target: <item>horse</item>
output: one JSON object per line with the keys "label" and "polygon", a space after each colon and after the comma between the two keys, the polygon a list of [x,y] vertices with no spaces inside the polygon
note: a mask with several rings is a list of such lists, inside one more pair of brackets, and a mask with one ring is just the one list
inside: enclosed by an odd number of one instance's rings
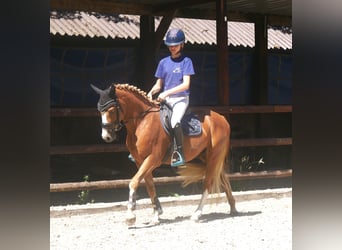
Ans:
{"label": "horse", "polygon": [[[153,216],[150,223],[160,223],[159,217],[163,212],[160,202],[157,196],[152,171],[163,164],[170,164],[170,157],[165,157],[169,151],[172,140],[163,127],[160,120],[160,102],[148,98],[146,93],[134,85],[118,83],[112,83],[107,89],[102,90],[91,84],[94,91],[101,96],[96,106],[100,113],[102,122],[102,139],[108,143],[113,142],[117,137],[116,133],[125,125],[127,131],[126,142],[127,149],[133,157],[138,170],[129,183],[129,195],[126,220],[127,225],[134,225],[136,221],[136,216],[134,212],[136,208],[136,193],[140,182],[144,179],[147,191],[152,203],[153,211]],[[204,109],[195,113],[201,122],[202,132],[199,136],[184,136],[183,142],[184,154],[186,160],[185,167],[178,167],[178,174],[184,177],[184,185],[196,182],[203,181],[203,192],[198,207],[190,218],[194,221],[198,221],[202,214],[204,203],[210,193],[219,193],[223,188],[230,206],[230,214],[234,215],[238,213],[235,206],[235,199],[232,194],[230,182],[225,173],[225,160],[228,155],[230,146],[230,126],[225,117],[211,110]]]}

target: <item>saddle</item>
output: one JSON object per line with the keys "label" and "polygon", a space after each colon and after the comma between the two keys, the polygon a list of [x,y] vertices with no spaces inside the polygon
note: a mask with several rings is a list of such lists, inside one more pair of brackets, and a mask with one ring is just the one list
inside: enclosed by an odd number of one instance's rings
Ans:
{"label": "saddle", "polygon": [[[202,128],[201,123],[197,116],[188,108],[183,117],[181,121],[182,131],[183,129],[183,134],[189,136],[196,136],[201,134],[202,132]],[[172,109],[166,102],[162,102],[160,108],[160,119],[163,127],[166,132],[169,136],[173,136],[173,130],[171,126],[171,123]]]}

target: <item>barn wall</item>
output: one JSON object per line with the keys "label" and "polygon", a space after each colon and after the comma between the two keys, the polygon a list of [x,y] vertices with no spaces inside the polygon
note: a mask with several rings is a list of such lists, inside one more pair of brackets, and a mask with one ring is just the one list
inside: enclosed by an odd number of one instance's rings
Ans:
{"label": "barn wall", "polygon": [[[139,64],[138,66],[137,49],[133,47],[107,48],[91,48],[57,47],[51,46],[51,53],[50,69],[51,75],[51,106],[56,107],[93,107],[97,100],[97,96],[89,86],[90,82],[102,88],[107,87],[111,82],[130,83],[138,86],[143,86],[138,76]],[[193,61],[196,74],[192,79],[191,92],[191,105],[218,105],[217,88],[217,67],[216,52],[212,49],[194,49],[188,48],[185,52]],[[253,95],[252,91],[253,79],[253,51],[248,49],[244,50],[231,49],[228,62],[229,61],[230,105],[252,105]],[[291,104],[292,98],[292,56],[287,53],[281,53],[270,53],[268,60],[269,77],[268,81],[269,91],[268,98],[269,104]],[[169,53],[163,48],[156,59],[157,62]]]}
{"label": "barn wall", "polygon": [[[110,44],[103,46],[99,43],[94,46],[71,46],[51,45],[51,58],[50,62],[51,82],[51,107],[96,107],[98,97],[89,86],[90,82],[101,88],[106,88],[110,82],[131,83],[138,86],[142,86],[137,73],[138,67],[137,46],[129,46]],[[102,154],[69,155],[65,156],[59,155],[51,156],[51,182],[82,181],[85,175],[90,175],[91,180],[130,178],[135,171],[135,166],[127,160],[128,153],[106,153]],[[216,83],[217,79],[216,72],[216,53],[214,48],[206,48],[186,47],[186,53],[192,58],[196,73],[192,80],[191,91],[191,105],[218,105]],[[71,118],[52,117],[51,122],[51,145],[72,145],[105,143],[100,139],[100,121],[98,117],[85,117]],[[252,105],[253,96],[257,93],[252,93],[253,77],[253,49],[233,48],[229,50],[230,105]],[[228,118],[232,128],[232,138],[283,137],[291,137],[291,114],[271,114],[261,116],[265,127],[264,134],[256,131],[257,122],[261,117],[255,114],[243,115],[232,115]],[[292,57],[290,53],[282,51],[271,52],[268,59],[269,79],[269,104],[291,104],[292,98],[291,90],[292,86]],[[263,158],[265,164],[261,166],[253,165],[251,170],[260,170],[273,168],[282,169],[290,168],[291,152],[291,146],[281,146],[283,147],[239,148],[233,149],[231,154],[232,170],[239,171],[244,167],[242,162],[247,155],[250,163]],[[169,53],[164,47],[160,52],[156,61]],[[124,143],[125,137],[125,132],[121,131],[119,143]]]}

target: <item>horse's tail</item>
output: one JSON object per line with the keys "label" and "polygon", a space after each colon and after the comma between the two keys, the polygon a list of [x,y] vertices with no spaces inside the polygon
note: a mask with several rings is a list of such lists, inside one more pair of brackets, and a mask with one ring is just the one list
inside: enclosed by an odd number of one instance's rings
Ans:
{"label": "horse's tail", "polygon": [[225,173],[226,159],[228,152],[229,147],[223,146],[220,150],[216,150],[215,153],[213,151],[212,154],[217,154],[213,156],[216,160],[215,161],[215,165],[213,166],[207,166],[208,171],[205,173],[208,175],[206,178],[207,183],[205,183],[209,193],[220,193],[222,189],[222,188],[225,184]]}
{"label": "horse's tail", "polygon": [[184,188],[185,187],[193,183],[199,182],[200,181],[204,178],[205,174],[206,171],[205,166],[203,163],[199,163],[187,162],[184,167],[179,167],[178,171],[177,171],[180,176],[184,177],[184,180],[182,184]]}
{"label": "horse's tail", "polygon": [[197,182],[204,179],[203,183],[208,192],[214,194],[220,193],[222,189],[227,190],[227,182],[229,183],[225,176],[226,159],[228,156],[230,145],[230,126],[223,116],[213,116],[220,121],[216,123],[218,129],[212,128],[211,130],[216,132],[215,136],[211,135],[211,146],[207,148],[205,152],[201,155],[206,157],[202,160],[202,164],[198,163],[187,163],[185,168],[180,169],[179,174],[186,178],[182,185],[188,185],[192,183]]}
{"label": "horse's tail", "polygon": [[204,182],[205,181],[210,183],[204,183],[207,188],[209,193],[216,194],[220,193],[222,190],[222,186],[225,185],[225,174],[226,158],[228,153],[228,149],[224,148],[214,153],[217,153],[216,157],[215,166],[207,166],[202,162],[189,162],[183,167],[179,167],[178,172],[180,176],[184,177],[184,180],[182,184],[184,186],[201,181],[205,178]]}

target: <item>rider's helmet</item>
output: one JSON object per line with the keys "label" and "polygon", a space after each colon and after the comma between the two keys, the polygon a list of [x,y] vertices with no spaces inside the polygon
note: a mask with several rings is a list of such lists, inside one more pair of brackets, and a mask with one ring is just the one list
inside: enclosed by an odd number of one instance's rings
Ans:
{"label": "rider's helmet", "polygon": [[169,30],[166,36],[165,42],[164,40],[165,45],[169,46],[173,46],[181,44],[185,42],[185,36],[184,32],[180,29],[176,28]]}

